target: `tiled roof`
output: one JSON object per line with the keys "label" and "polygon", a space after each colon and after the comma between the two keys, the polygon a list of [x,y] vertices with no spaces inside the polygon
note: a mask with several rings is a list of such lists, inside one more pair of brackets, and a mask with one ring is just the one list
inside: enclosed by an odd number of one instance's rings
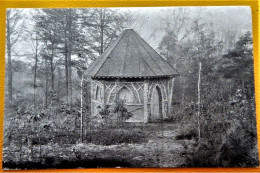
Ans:
{"label": "tiled roof", "polygon": [[180,74],[148,44],[132,29],[128,29],[123,32],[105,52],[91,64],[87,70],[86,74],[92,78],[144,78],[167,77],[174,77]]}

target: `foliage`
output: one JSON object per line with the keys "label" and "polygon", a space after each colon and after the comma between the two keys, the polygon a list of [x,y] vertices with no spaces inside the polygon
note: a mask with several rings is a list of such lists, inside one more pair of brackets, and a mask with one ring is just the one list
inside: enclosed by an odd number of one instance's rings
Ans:
{"label": "foliage", "polygon": [[96,124],[96,126],[107,126],[115,124],[120,124],[124,122],[132,116],[132,113],[130,112],[125,108],[124,101],[118,100],[113,106],[107,105],[106,104],[103,108],[99,107],[100,111],[99,111],[98,115],[94,116],[91,120],[92,124]]}
{"label": "foliage", "polygon": [[[223,56],[223,63],[228,59],[237,62],[232,67],[228,66],[223,66],[220,68],[216,68],[210,73],[203,73],[203,78],[204,84],[202,88],[201,116],[200,119],[201,141],[197,142],[183,153],[186,159],[186,164],[182,166],[197,167],[233,167],[258,166],[258,159],[256,131],[255,107],[253,92],[248,92],[254,88],[252,73],[248,73],[253,70],[252,57],[246,48],[250,47],[250,37],[247,33],[239,39],[234,50]],[[249,66],[245,65],[248,62],[248,58],[252,58]],[[221,78],[211,78],[215,75],[224,76]],[[251,74],[251,77],[246,77],[245,74]],[[230,85],[230,83],[236,83],[239,85]],[[244,79],[247,85],[242,84]],[[242,52],[238,56],[237,52]],[[231,76],[227,76],[230,72]],[[187,136],[190,133],[186,132]]]}
{"label": "foliage", "polygon": [[185,134],[177,135],[175,139],[178,140],[191,140],[193,138],[197,137],[197,133],[193,131],[188,132],[190,133]]}
{"label": "foliage", "polygon": [[93,50],[99,54],[102,54],[109,46],[119,35],[122,31],[123,29],[127,27],[128,19],[125,15],[121,13],[117,10],[106,8],[95,8],[88,11],[90,12],[86,14],[83,14],[83,17],[88,20],[85,20],[84,23],[87,27],[88,33],[90,34],[91,42],[90,40],[90,45]]}
{"label": "foliage", "polygon": [[[106,106],[100,110],[98,117],[94,118],[90,116],[90,84],[84,77],[84,72],[90,63],[112,43],[126,26],[128,18],[118,10],[110,9],[38,9],[32,11],[32,17],[27,24],[20,10],[7,10],[7,24],[9,20],[11,34],[7,34],[7,52],[8,56],[7,67],[7,87],[5,107],[4,146],[7,150],[12,148],[20,152],[20,167],[33,167],[32,162],[21,162],[24,149],[30,150],[32,156],[42,159],[46,159],[47,165],[54,160],[43,157],[41,147],[56,144],[60,147],[81,142],[79,134],[83,129],[80,129],[80,118],[83,117],[83,127],[86,135],[85,141],[100,145],[114,145],[126,143],[140,143],[149,141],[142,131],[127,126],[123,122],[133,116],[119,99],[114,107]],[[164,33],[158,48],[160,52],[182,75],[174,80],[173,113],[165,122],[176,123],[180,125],[176,138],[176,142],[182,142],[185,150],[182,154],[186,160],[185,166],[197,167],[202,166],[258,166],[258,157],[256,132],[253,61],[251,32],[247,32],[238,39],[231,37],[235,32],[224,38],[212,29],[211,24],[198,18],[191,18],[188,10],[181,9],[169,12],[167,17],[163,19],[162,26]],[[201,85],[200,123],[201,141],[197,141],[198,131],[198,120],[195,112],[198,112],[197,97],[198,63],[202,62]],[[16,43],[23,43],[22,50],[26,42],[32,50],[18,51],[21,46]],[[231,39],[235,44],[227,46],[227,39]],[[153,126],[146,130],[154,132],[158,126]],[[20,56],[25,60],[13,59],[14,56]],[[34,148],[39,148],[37,156]],[[22,27],[26,25],[33,26],[28,28]],[[119,129],[122,125],[126,129]],[[31,31],[24,32],[25,28]],[[193,143],[190,147],[187,142]],[[20,55],[19,51],[26,54]],[[68,161],[60,165],[66,165]],[[40,160],[38,166],[42,165]]]}
{"label": "foliage", "polygon": [[114,111],[116,113],[117,113],[118,122],[123,122],[132,117],[133,114],[126,109],[124,103],[125,102],[121,100],[117,100],[116,105]]}
{"label": "foliage", "polygon": [[100,110],[99,113],[101,117],[101,120],[102,118],[105,122],[107,124],[110,119],[111,121],[112,116],[111,112],[109,108],[110,106],[109,105],[105,105],[105,106],[102,110],[101,108],[101,112]]}
{"label": "foliage", "polygon": [[138,130],[127,130],[119,129],[119,130],[114,126],[115,129],[100,129],[96,130],[88,131],[86,135],[86,141],[92,143],[99,145],[115,145],[123,143],[142,143],[147,141],[144,135],[144,133]]}
{"label": "foliage", "polygon": [[219,72],[221,72],[224,78],[231,79],[236,85],[240,86],[240,90],[241,88],[243,92],[246,92],[247,97],[252,97],[254,93],[254,87],[253,83],[254,79],[253,60],[252,47],[253,49],[252,42],[252,37],[250,32],[248,32],[241,36],[235,45],[235,48],[224,55],[219,66]]}
{"label": "foliage", "polygon": [[219,165],[229,167],[240,167],[253,166],[257,166],[259,162],[257,152],[253,152],[257,150],[257,143],[255,139],[256,135],[254,131],[237,127],[233,131],[228,134],[225,140],[224,140],[219,152],[220,152],[218,159]]}

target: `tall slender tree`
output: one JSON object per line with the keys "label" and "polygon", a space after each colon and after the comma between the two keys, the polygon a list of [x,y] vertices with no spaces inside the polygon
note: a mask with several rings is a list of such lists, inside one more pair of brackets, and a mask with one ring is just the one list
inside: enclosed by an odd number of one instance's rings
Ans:
{"label": "tall slender tree", "polygon": [[22,11],[17,9],[11,9],[13,10],[8,9],[6,15],[6,40],[7,60],[7,77],[8,83],[7,81],[8,97],[9,103],[11,106],[13,99],[13,78],[12,59],[12,54],[14,50],[14,46],[19,40],[24,30],[23,22]]}
{"label": "tall slender tree", "polygon": [[[186,54],[187,52],[187,48],[186,43],[189,37],[195,32],[194,23],[194,19],[190,18],[190,10],[182,8],[176,8],[178,9],[173,9],[167,10],[167,14],[169,14],[162,18],[162,23],[161,25],[164,32],[164,35],[161,41],[160,41],[158,49],[159,49],[161,55],[163,55],[172,66],[176,69],[177,65],[179,66],[180,65],[184,66],[182,69],[180,68],[177,69],[182,73],[185,74],[184,72],[187,68],[185,67],[183,62],[189,61],[188,60],[188,58]],[[178,89],[176,84],[183,83],[184,80],[180,79],[176,79],[174,78],[171,82],[170,96],[169,105],[169,112],[170,116],[172,113],[172,109],[173,91],[174,90]],[[182,91],[177,91],[174,93],[181,93],[185,90],[180,90]],[[183,75],[181,75],[181,78],[183,78]]]}
{"label": "tall slender tree", "polygon": [[129,18],[121,13],[117,10],[105,8],[98,8],[96,9],[92,9],[88,15],[86,16],[89,20],[86,21],[85,24],[86,27],[90,36],[91,42],[91,48],[95,50],[98,54],[102,54],[107,47],[115,40],[122,31],[124,29],[127,27]]}

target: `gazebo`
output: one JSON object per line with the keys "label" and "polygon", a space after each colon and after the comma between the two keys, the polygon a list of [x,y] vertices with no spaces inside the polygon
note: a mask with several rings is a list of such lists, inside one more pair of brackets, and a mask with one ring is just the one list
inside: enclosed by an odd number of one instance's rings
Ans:
{"label": "gazebo", "polygon": [[174,78],[180,74],[132,29],[127,29],[121,33],[121,34],[104,53],[91,64],[87,70],[86,74],[91,78],[91,115],[98,115],[98,108],[102,108],[106,105],[114,105],[117,99],[123,100],[124,104],[128,111],[134,115],[127,121],[134,122],[154,122],[166,118],[171,112],[171,108],[173,89],[173,84]]}

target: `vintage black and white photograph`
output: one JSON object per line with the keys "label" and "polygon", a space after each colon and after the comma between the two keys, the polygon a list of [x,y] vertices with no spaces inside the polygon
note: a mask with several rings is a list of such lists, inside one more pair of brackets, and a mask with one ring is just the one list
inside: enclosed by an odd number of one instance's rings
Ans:
{"label": "vintage black and white photograph", "polygon": [[5,105],[4,122],[3,167],[5,170],[15,169],[108,168],[161,168],[184,167],[255,167],[259,166],[258,155],[255,107],[254,70],[252,31],[252,19],[250,7],[236,6],[220,7],[181,7],[103,8],[51,8],[47,9],[33,8],[6,9]]}

